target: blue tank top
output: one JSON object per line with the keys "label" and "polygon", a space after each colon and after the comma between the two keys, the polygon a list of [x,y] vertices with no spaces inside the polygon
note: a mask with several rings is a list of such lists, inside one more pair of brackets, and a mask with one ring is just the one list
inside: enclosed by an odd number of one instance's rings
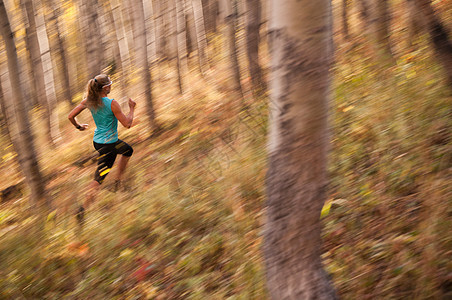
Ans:
{"label": "blue tank top", "polygon": [[96,109],[90,109],[93,118],[96,125],[96,128],[94,134],[93,141],[97,143],[103,144],[107,144],[114,143],[118,140],[118,134],[117,127],[118,121],[111,109],[111,104],[114,99],[110,99],[106,97],[102,98],[103,105]]}

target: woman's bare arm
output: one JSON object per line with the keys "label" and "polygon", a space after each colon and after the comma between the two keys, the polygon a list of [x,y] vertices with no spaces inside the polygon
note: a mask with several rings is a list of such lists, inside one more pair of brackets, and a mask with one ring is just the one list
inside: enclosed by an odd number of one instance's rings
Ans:
{"label": "woman's bare arm", "polygon": [[134,109],[136,104],[133,100],[129,98],[129,103],[128,101],[129,107],[129,113],[127,116],[123,113],[119,104],[117,101],[113,100],[111,104],[111,109],[115,116],[122,125],[127,128],[131,128],[134,116]]}
{"label": "woman's bare arm", "polygon": [[85,99],[71,111],[68,116],[69,121],[78,129],[81,131],[85,130],[88,126],[88,124],[79,124],[75,118],[78,114],[80,114],[86,107],[87,109],[86,103],[86,99]]}

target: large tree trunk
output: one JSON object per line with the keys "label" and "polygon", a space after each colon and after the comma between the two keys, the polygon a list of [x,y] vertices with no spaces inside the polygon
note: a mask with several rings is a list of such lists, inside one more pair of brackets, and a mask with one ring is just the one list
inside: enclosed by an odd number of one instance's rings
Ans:
{"label": "large tree trunk", "polygon": [[208,68],[208,61],[206,52],[207,50],[207,43],[204,22],[204,18],[201,0],[192,0],[193,11],[194,15],[194,20],[196,31],[196,39],[198,47],[198,52],[199,64],[201,72],[204,75]]}
{"label": "large tree trunk", "polygon": [[452,88],[452,43],[449,38],[449,34],[446,27],[443,25],[432,7],[430,0],[414,0],[416,4],[422,12],[423,17],[427,26],[428,30],[432,40],[436,55],[439,59],[439,62],[443,65],[449,84]]}
{"label": "large tree trunk", "polygon": [[237,17],[236,8],[234,4],[235,0],[222,0],[222,5],[221,12],[222,10],[225,25],[224,32],[224,38],[226,42],[227,46],[227,51],[232,75],[233,90],[238,93],[241,98],[243,98],[243,92],[241,83],[240,68],[238,59],[236,37],[236,21]]}
{"label": "large tree trunk", "polygon": [[259,52],[260,34],[261,12],[261,5],[260,0],[246,0],[247,9],[246,28],[247,52],[249,67],[250,74],[253,87],[253,91],[257,92],[258,95],[265,90],[265,84],[262,77],[262,72],[261,67],[259,63]]}
{"label": "large tree trunk", "polygon": [[57,103],[54,82],[52,61],[51,61],[49,45],[43,16],[35,9],[31,0],[24,0],[24,7],[26,11],[28,23],[26,39],[26,44],[28,48],[33,66],[34,83],[40,105],[45,109],[46,113],[44,117],[47,124],[46,129],[46,134],[48,141],[51,146],[55,146],[60,139],[59,123],[56,108]]}
{"label": "large tree trunk", "polygon": [[14,37],[9,24],[8,18],[3,0],[0,0],[0,21],[1,19],[0,33],[5,44],[8,60],[8,67],[13,97],[12,99],[6,99],[5,107],[14,107],[14,114],[16,118],[19,133],[18,144],[19,153],[21,153],[23,170],[29,187],[31,191],[31,204],[35,207],[44,203],[44,183],[41,174],[35,149],[34,140],[31,130],[29,119],[25,107],[22,87],[18,71],[19,68],[18,63],[17,50],[15,44]]}
{"label": "large tree trunk", "polygon": [[329,0],[287,0],[282,2],[273,0],[270,7],[270,40],[271,66],[272,71],[270,104],[272,107],[268,149],[269,153],[269,168],[267,180],[268,201],[264,240],[264,249],[269,293],[272,299],[336,299],[335,292],[322,266],[321,257],[321,235],[320,212],[326,197],[326,168],[327,150],[329,142],[327,120],[331,81],[329,68],[332,59],[331,26],[331,5]]}

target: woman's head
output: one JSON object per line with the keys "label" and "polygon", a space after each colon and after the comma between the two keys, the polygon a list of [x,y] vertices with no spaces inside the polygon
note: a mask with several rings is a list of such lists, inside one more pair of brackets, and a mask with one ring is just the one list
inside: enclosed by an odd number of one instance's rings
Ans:
{"label": "woman's head", "polygon": [[87,87],[87,107],[96,109],[103,105],[100,97],[102,92],[106,95],[110,92],[112,82],[109,77],[105,74],[100,74],[89,80]]}

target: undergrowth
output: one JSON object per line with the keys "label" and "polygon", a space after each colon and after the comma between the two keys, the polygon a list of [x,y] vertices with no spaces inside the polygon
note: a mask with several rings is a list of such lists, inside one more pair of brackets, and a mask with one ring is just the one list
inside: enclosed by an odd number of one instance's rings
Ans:
{"label": "undergrowth", "polygon": [[[194,76],[190,80],[190,97],[179,97],[174,87],[176,75],[167,71],[155,89],[158,120],[163,128],[161,135],[149,138],[142,99],[138,98],[139,110],[135,127],[127,131],[120,129],[120,137],[135,147],[135,151],[130,163],[125,189],[113,194],[109,188],[113,181],[108,176],[94,206],[89,208],[84,230],[77,229],[73,214],[92,178],[95,163],[89,158],[93,153],[90,134],[78,132],[69,125],[65,117],[69,108],[62,104],[60,108],[61,126],[65,143],[55,151],[39,142],[40,162],[47,180],[48,195],[54,206],[44,223],[27,211],[27,193],[0,205],[0,298],[89,299],[266,299],[264,265],[261,251],[265,198],[267,99],[247,100],[246,110],[240,101],[224,91],[227,87],[213,88],[208,76],[204,79]],[[366,48],[356,48],[339,55],[334,70],[334,99],[331,118],[332,145],[329,160],[330,187],[328,199],[322,212],[325,267],[331,275],[340,296],[345,299],[439,299],[451,291],[451,251],[450,222],[451,207],[450,170],[452,162],[450,91],[441,80],[441,73],[427,48],[398,59],[396,65],[384,69],[372,59],[363,59]],[[2,188],[21,181],[12,148],[1,149]],[[33,115],[34,128],[40,128],[37,110]],[[80,116],[80,121],[92,124],[89,114]]]}

